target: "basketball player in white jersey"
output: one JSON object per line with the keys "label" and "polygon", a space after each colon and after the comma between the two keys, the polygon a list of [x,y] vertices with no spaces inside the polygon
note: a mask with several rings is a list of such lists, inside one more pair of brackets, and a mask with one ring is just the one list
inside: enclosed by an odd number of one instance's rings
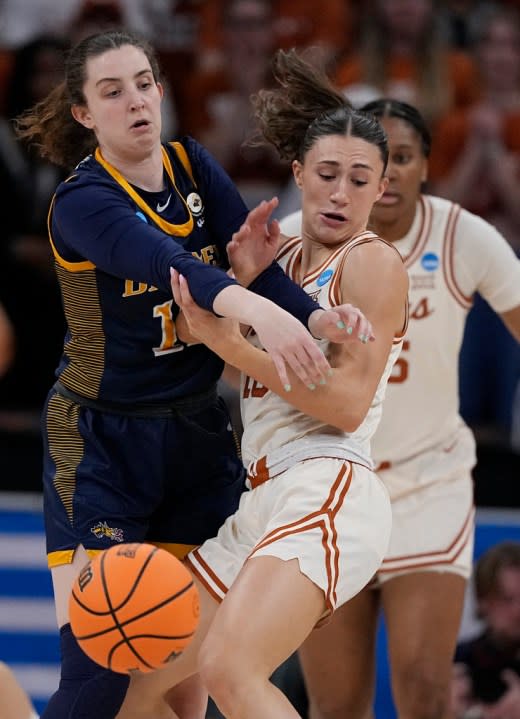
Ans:
{"label": "basketball player in white jersey", "polygon": [[[387,138],[376,120],[353,110],[321,75],[292,52],[278,52],[273,65],[278,86],[258,94],[256,112],[265,138],[274,145],[283,159],[292,159],[295,180],[302,193],[303,236],[282,246],[277,257],[282,268],[324,306],[351,303],[354,326],[361,312],[370,318],[375,340],[370,343],[368,335],[343,345],[323,345],[334,369],[326,383],[317,387],[303,385],[293,373],[290,386],[282,386],[270,356],[260,348],[252,332],[246,340],[237,325],[218,318],[193,305],[185,279],[174,275],[172,286],[176,303],[182,308],[192,334],[242,372],[243,450],[251,491],[244,494],[236,513],[223,525],[217,536],[189,554],[187,561],[196,578],[201,600],[201,623],[192,644],[172,664],[150,676],[134,677],[119,717],[160,716],[160,701],[172,686],[198,670],[223,715],[237,719],[292,719],[300,716],[284,695],[268,680],[275,669],[297,649],[316,625],[328,621],[335,610],[362,589],[377,570],[387,549],[391,525],[390,503],[385,488],[373,470],[369,441],[378,423],[387,380],[400,349],[408,315],[408,277],[398,251],[365,228],[373,204],[386,189]],[[256,237],[254,225],[248,226],[243,248],[253,241],[262,250],[266,225]],[[234,239],[233,270],[242,282],[244,265]],[[277,222],[269,226],[276,240],[279,232]]]}
{"label": "basketball player in white jersey", "polygon": [[[458,413],[458,355],[473,294],[478,290],[500,316],[512,333],[520,341],[520,264],[508,243],[490,224],[447,200],[421,194],[422,183],[426,180],[430,138],[426,124],[414,107],[392,100],[377,100],[362,108],[379,118],[389,140],[388,186],[381,200],[374,206],[369,226],[396,247],[402,255],[410,277],[410,322],[402,353],[394,367],[386,395],[383,416],[371,446],[377,470],[389,492],[392,503],[393,524],[389,550],[372,583],[334,616],[330,624],[312,635],[300,654],[312,706],[311,719],[364,719],[370,716],[374,677],[376,628],[379,609],[383,609],[387,628],[393,694],[400,719],[443,719],[448,716],[448,691],[467,578],[471,569],[474,527],[473,485],[470,471],[475,463],[474,438]],[[298,212],[280,223],[285,234],[298,234],[300,219]]]}

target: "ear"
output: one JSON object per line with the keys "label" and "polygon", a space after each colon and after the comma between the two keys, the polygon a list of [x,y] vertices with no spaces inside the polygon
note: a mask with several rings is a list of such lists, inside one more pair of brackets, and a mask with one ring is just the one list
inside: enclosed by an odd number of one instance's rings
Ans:
{"label": "ear", "polygon": [[86,105],[71,105],[71,111],[72,115],[77,122],[81,124],[88,129],[93,129],[94,125],[93,119]]}
{"label": "ear", "polygon": [[163,98],[164,94],[164,89],[163,85],[159,82],[156,82],[157,86],[161,99]]}
{"label": "ear", "polygon": [[381,178],[379,185],[379,189],[375,202],[377,202],[383,195],[387,188],[389,183],[389,179],[385,176]]}
{"label": "ear", "polygon": [[421,182],[424,183],[427,181],[428,177],[428,161],[425,157],[423,164],[423,168],[421,176]]}
{"label": "ear", "polygon": [[292,163],[292,167],[293,175],[297,186],[301,191],[303,183],[303,166],[301,162],[295,159]]}

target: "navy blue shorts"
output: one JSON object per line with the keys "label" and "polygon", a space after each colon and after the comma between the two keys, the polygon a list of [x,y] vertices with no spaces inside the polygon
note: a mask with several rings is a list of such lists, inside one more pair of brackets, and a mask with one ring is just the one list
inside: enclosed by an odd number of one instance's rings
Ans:
{"label": "navy blue shorts", "polygon": [[236,510],[245,485],[245,472],[238,454],[238,446],[225,402],[215,395],[205,406],[173,413],[169,416],[129,416],[80,404],[52,389],[48,397],[43,417],[44,457],[44,509],[49,567],[71,562],[76,547],[81,544],[92,554],[120,542],[150,542],[166,548],[181,557],[194,546],[215,535],[226,518]]}

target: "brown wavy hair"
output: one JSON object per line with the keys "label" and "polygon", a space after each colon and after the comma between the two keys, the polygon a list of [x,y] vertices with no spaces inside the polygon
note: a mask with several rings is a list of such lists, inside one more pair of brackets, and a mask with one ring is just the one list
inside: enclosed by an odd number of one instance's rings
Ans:
{"label": "brown wavy hair", "polygon": [[155,51],[144,39],[126,31],[115,30],[96,34],[83,39],[67,55],[65,69],[65,79],[44,99],[16,118],[14,123],[17,136],[37,148],[41,156],[66,169],[72,169],[78,162],[95,149],[97,142],[94,132],[77,122],[71,114],[71,106],[76,105],[86,105],[86,100],[83,89],[86,81],[86,69],[87,61],[108,51],[130,45],[141,49],[149,61],[155,81],[159,81],[160,71]]}
{"label": "brown wavy hair", "polygon": [[385,132],[374,117],[355,110],[347,98],[334,87],[324,70],[308,62],[294,50],[278,50],[273,59],[274,88],[262,90],[252,98],[254,111],[263,141],[273,145],[282,160],[303,160],[305,155],[320,137],[331,135],[349,135],[363,139],[379,148],[385,168],[388,158],[388,146]]}

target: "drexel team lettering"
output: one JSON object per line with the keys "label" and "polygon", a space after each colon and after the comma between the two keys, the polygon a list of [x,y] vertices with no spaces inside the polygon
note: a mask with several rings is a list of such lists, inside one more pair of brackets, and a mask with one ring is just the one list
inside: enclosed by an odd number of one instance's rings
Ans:
{"label": "drexel team lettering", "polygon": [[[128,279],[124,280],[124,290],[122,296],[125,298],[139,295],[158,290],[155,286],[140,282]],[[205,264],[217,265],[219,260],[220,255],[217,246],[213,244],[202,248],[200,251],[193,251],[192,255],[203,262]]]}

